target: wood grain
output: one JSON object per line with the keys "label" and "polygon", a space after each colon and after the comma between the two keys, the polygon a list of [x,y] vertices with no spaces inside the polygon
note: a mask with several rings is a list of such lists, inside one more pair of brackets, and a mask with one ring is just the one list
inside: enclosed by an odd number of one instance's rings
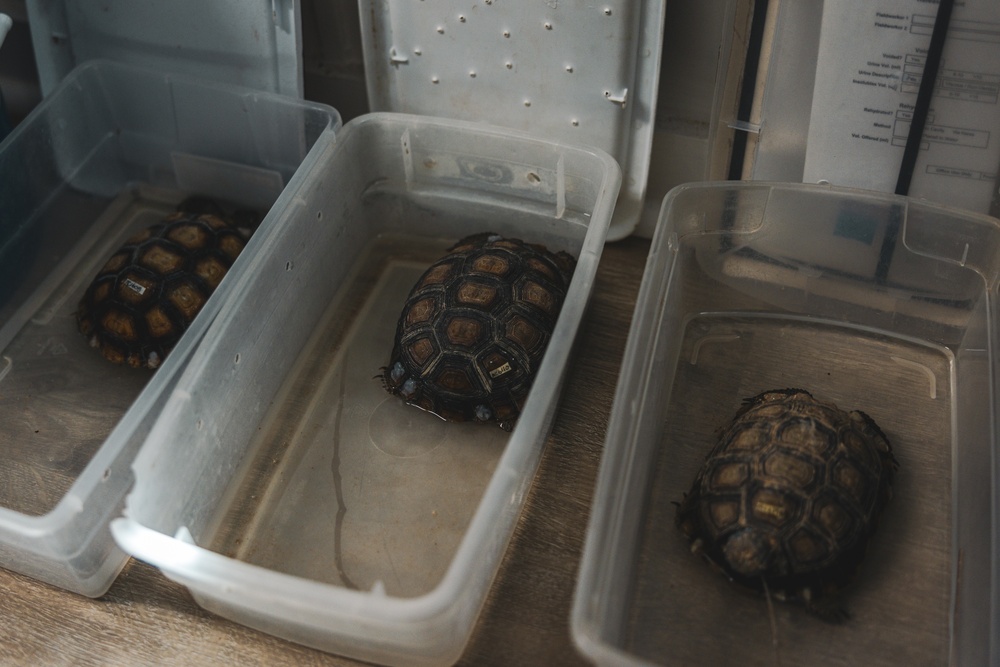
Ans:
{"label": "wood grain", "polygon": [[[606,427],[628,329],[649,246],[645,239],[629,239],[606,246],[591,301],[578,336],[554,426],[526,505],[460,665],[572,665],[585,663],[572,646],[569,627],[570,609]],[[231,665],[357,665],[361,663],[302,647],[227,621],[198,608],[184,588],[168,580],[151,566],[131,560],[105,596],[94,601],[0,569],[0,665]]]}

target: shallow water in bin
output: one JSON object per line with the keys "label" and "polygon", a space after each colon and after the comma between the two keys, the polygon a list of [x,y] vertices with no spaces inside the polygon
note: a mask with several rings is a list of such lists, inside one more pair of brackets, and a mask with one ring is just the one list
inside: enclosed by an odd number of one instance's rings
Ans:
{"label": "shallow water in bin", "polygon": [[[5,462],[0,468],[0,505],[27,515],[42,515],[56,507],[152,376],[152,371],[115,365],[105,360],[77,329],[75,314],[80,299],[96,272],[125,239],[171,212],[183,196],[177,193],[141,188],[127,190],[112,201],[86,198],[63,189],[41,215],[46,216],[30,229],[25,254],[31,264],[23,270],[28,277],[7,305],[29,294],[30,319],[13,334],[0,356],[0,450]],[[5,326],[17,325],[9,319],[13,313],[5,311]]]}
{"label": "shallow water in bin", "polygon": [[262,427],[258,455],[221,521],[211,546],[220,552],[274,570],[367,592],[380,582],[388,595],[410,597],[433,591],[451,562],[510,436],[495,425],[447,422],[389,396],[376,376],[388,362],[397,321],[405,298],[424,270],[454,242],[433,242],[417,238],[387,236],[359,259],[348,283],[339,291],[347,297],[334,303],[314,333]]}
{"label": "shallow water in bin", "polygon": [[[657,662],[667,657],[670,664],[756,665],[948,665],[951,573],[951,478],[952,358],[942,349],[820,322],[767,315],[721,313],[696,316],[686,326],[661,440],[653,462],[653,478],[634,567],[636,576],[625,644],[629,651]],[[826,623],[796,604],[775,602],[777,656],[765,598],[739,589],[689,551],[689,544],[674,524],[676,508],[718,436],[745,398],[770,389],[806,388],[819,400],[835,402],[841,409],[866,411],[887,434],[900,465],[890,501],[856,581],[844,592],[841,603],[852,617],[842,625]]]}

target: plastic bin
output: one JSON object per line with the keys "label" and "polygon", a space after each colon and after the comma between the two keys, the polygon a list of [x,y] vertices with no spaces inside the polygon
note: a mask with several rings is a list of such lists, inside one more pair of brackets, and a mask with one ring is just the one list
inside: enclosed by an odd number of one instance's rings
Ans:
{"label": "plastic bin", "polygon": [[663,38],[666,0],[641,0],[625,3],[556,2],[514,3],[488,1],[474,6],[462,0],[444,0],[433,5],[393,0],[359,0],[361,32],[369,104],[374,111],[399,112],[486,122],[571,144],[590,144],[614,156],[623,170],[621,190],[607,239],[618,240],[633,233],[642,212],[649,171]]}
{"label": "plastic bin", "polygon": [[1000,275],[1000,222],[902,197],[817,186],[725,183],[677,187],[665,199],[641,287],[612,411],[573,609],[572,632],[577,647],[598,665],[709,664],[771,665],[776,661],[765,598],[741,591],[691,553],[686,539],[674,525],[676,507],[719,434],[745,398],[775,388],[801,387],[844,408],[867,411],[887,434],[900,464],[893,494],[857,579],[841,600],[852,617],[842,625],[830,625],[797,605],[774,602],[774,633],[783,665],[997,664],[998,630],[996,569],[997,465],[997,288]]}
{"label": "plastic bin", "polygon": [[0,565],[85,595],[98,596],[106,590],[127,559],[111,539],[106,523],[119,514],[132,478],[129,464],[190,353],[216,311],[229,281],[225,280],[163,365],[154,373],[115,366],[105,361],[76,330],[74,312],[82,293],[106,258],[130,233],[155,222],[189,194],[203,194],[265,213],[321,135],[338,129],[341,120],[333,109],[275,95],[94,61],[77,69],[0,145],[0,393],[0,447],[5,461],[0,472]]}
{"label": "plastic bin", "polygon": [[179,0],[139,3],[117,0],[100,3],[83,3],[67,0],[25,3],[41,90],[46,97],[73,68],[91,60],[105,60],[131,64],[161,72],[185,75],[296,97],[302,96],[300,0],[277,2],[270,0]]}
{"label": "plastic bin", "polygon": [[[619,167],[607,154],[479,124],[396,114],[369,114],[347,124],[335,141],[324,141],[320,158],[292,195],[255,257],[235,272],[233,292],[169,399],[135,464],[136,485],[112,531],[123,548],[187,586],[201,606],[239,622],[303,644],[373,662],[393,664],[450,664],[459,657],[497,570],[545,444],[571,346],[591,290],[620,179]],[[487,230],[571,252],[579,261],[550,344],[522,414],[511,434],[494,426],[444,422],[389,395],[376,377],[388,360],[397,319],[408,291],[426,267],[460,237]]]}

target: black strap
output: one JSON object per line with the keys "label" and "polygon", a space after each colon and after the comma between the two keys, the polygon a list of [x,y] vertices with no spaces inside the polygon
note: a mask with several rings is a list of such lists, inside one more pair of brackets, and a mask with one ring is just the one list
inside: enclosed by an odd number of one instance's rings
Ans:
{"label": "black strap", "polygon": [[[950,0],[939,0],[938,8],[910,126],[894,193],[901,195],[908,195],[936,81],[946,36],[954,2]],[[890,264],[894,255],[902,221],[902,205],[893,205],[881,248],[875,276],[876,283],[883,284],[887,282]]]}
{"label": "black strap", "polygon": [[914,110],[895,189],[896,194],[904,195],[908,194],[931,102],[953,6],[953,0],[939,0],[939,3]]}

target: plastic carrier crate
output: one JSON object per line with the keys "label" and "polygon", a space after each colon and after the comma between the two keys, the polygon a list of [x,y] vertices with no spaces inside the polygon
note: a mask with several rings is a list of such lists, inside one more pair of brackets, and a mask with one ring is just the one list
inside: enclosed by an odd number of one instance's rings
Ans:
{"label": "plastic carrier crate", "polygon": [[[775,664],[775,648],[783,664],[996,664],[998,652],[997,533],[997,289],[1000,279],[1000,221],[899,196],[811,185],[723,183],[679,186],[666,197],[642,282],[613,406],[573,608],[572,636],[584,655],[601,665],[706,664]],[[745,593],[695,555],[675,523],[676,508],[717,439],[745,398],[787,387],[804,388],[820,400],[868,413],[888,436],[899,464],[892,495],[856,579],[841,599],[851,619],[833,626],[794,604],[774,603],[773,634],[765,597]]]}
{"label": "plastic carrier crate", "polygon": [[[398,114],[368,114],[348,123],[334,141],[328,140],[253,259],[236,271],[234,289],[168,400],[135,465],[137,480],[123,517],[112,525],[122,547],[188,587],[201,606],[237,621],[296,642],[379,664],[449,664],[457,660],[467,641],[519,515],[551,425],[570,349],[591,290],[620,179],[619,167],[607,154],[479,124]],[[414,281],[458,238],[487,230],[570,252],[579,260],[549,346],[517,424],[510,434],[494,425],[445,422],[388,394],[376,376],[387,362],[399,312]]]}
{"label": "plastic carrier crate", "polygon": [[84,289],[115,248],[132,233],[159,220],[189,194],[205,195],[266,213],[320,137],[336,130],[341,122],[334,109],[273,94],[93,60],[75,69],[0,146],[0,324],[0,446],[4,459],[0,479],[0,565],[85,595],[98,596],[107,589],[128,557],[113,542],[107,522],[118,514],[133,479],[129,465],[184,365],[229,288],[225,279],[175,349],[156,372],[114,366],[102,358],[76,329],[75,310]]}

